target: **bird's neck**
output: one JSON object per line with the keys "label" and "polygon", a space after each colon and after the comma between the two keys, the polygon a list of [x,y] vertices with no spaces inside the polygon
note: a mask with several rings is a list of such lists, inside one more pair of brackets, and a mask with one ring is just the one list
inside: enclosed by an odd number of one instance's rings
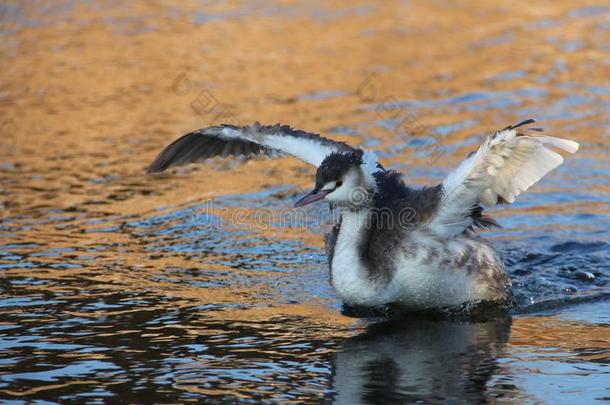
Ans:
{"label": "bird's neck", "polygon": [[[341,231],[344,232],[352,237],[361,236],[370,224],[369,225],[370,219],[369,215],[371,210],[370,206],[366,205],[358,208],[352,208],[344,209],[342,212]],[[358,242],[354,238],[353,243]]]}
{"label": "bird's neck", "polygon": [[357,305],[377,305],[376,299],[379,295],[374,281],[368,275],[364,261],[362,249],[365,245],[370,231],[371,208],[366,208],[343,210],[340,228],[334,249],[331,267],[331,282],[333,286],[346,303]]}

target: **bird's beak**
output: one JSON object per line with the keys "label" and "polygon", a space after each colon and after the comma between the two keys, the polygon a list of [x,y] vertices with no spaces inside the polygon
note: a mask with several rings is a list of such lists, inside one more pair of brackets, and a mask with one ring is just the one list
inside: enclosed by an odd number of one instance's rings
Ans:
{"label": "bird's beak", "polygon": [[296,207],[301,207],[323,199],[326,195],[330,193],[332,190],[324,190],[314,189],[309,193],[299,200],[293,205]]}

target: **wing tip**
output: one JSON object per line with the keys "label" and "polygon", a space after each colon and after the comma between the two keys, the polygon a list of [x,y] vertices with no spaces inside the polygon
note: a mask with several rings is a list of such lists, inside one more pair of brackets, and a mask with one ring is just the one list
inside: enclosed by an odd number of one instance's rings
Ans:
{"label": "wing tip", "polygon": [[547,143],[563,150],[571,154],[576,153],[579,149],[580,146],[578,142],[562,138],[552,137],[546,137],[544,139]]}
{"label": "wing tip", "polygon": [[145,169],[145,173],[151,175],[149,174],[154,174],[159,173],[163,171],[163,169],[154,168],[154,167],[149,166]]}
{"label": "wing tip", "polygon": [[145,170],[146,174],[151,174],[160,173],[164,171],[168,168],[168,166],[167,162],[161,159],[161,155],[153,160]]}
{"label": "wing tip", "polygon": [[563,149],[571,154],[575,153],[579,150],[580,146],[579,143],[571,140],[565,140],[564,138],[565,145],[568,147]]}
{"label": "wing tip", "polygon": [[[571,140],[561,138],[551,137],[546,137],[547,139],[552,140],[550,143],[557,147],[558,147],[571,154],[576,153],[579,149],[580,145],[576,142]],[[508,126],[503,130],[512,130],[538,122],[534,118],[530,118],[513,125]],[[541,128],[527,128],[528,131],[542,132],[544,130]]]}

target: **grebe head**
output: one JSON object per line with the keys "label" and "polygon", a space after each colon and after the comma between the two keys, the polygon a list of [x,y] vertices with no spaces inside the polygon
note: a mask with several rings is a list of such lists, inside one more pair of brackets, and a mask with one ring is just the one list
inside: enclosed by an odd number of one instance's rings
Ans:
{"label": "grebe head", "polygon": [[318,201],[322,201],[332,203],[343,207],[358,208],[370,204],[372,194],[372,187],[365,174],[362,152],[358,152],[336,153],[332,153],[325,158],[317,170],[314,189],[295,204],[297,208]]}

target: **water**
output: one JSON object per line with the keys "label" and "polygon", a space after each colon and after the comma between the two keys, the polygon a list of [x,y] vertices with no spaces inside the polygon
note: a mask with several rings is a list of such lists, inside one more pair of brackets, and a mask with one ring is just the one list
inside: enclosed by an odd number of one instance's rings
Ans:
{"label": "water", "polygon": [[[145,2],[10,1],[0,6],[0,207],[0,399],[21,402],[179,402],[209,400],[350,403],[411,402],[463,402],[590,403],[610,400],[609,177],[609,8],[593,2],[576,6],[561,2],[534,9],[525,4],[505,10],[493,2],[479,2],[475,9],[442,2],[362,5],[308,2],[289,4],[183,2],[173,5]],[[506,262],[519,304],[511,314],[481,321],[411,318],[395,320],[343,316],[340,301],[329,287],[321,234],[328,227],[329,213],[317,208],[295,222],[285,220],[293,202],[312,184],[312,169],[290,159],[223,162],[189,166],[158,176],[145,176],[144,168],[166,142],[193,129],[217,123],[283,122],[377,150],[386,166],[402,170],[410,184],[435,184],[492,130],[534,116],[549,133],[579,141],[582,149],[512,205],[492,211],[504,228],[488,233]]]}

